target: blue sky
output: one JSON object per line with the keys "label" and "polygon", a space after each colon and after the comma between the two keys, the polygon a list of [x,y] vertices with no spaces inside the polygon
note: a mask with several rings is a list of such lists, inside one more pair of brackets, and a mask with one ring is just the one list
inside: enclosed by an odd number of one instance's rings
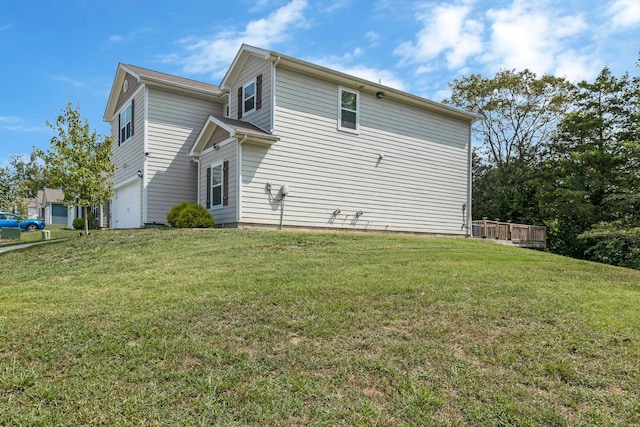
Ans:
{"label": "blue sky", "polygon": [[12,154],[29,154],[34,146],[47,150],[53,133],[44,123],[54,121],[67,102],[80,106],[81,113],[98,133],[106,134],[109,126],[101,120],[119,61],[203,81],[218,84],[242,42],[317,63],[439,101],[448,96],[448,82],[474,72],[490,77],[501,69],[531,69],[537,73],[564,76],[573,81],[593,79],[605,65],[617,75],[627,72],[640,75],[636,63],[640,49],[640,0],[472,0],[444,1],[378,0],[297,0],[174,1],[96,0],[3,0],[0,10],[0,165],[5,165]]}

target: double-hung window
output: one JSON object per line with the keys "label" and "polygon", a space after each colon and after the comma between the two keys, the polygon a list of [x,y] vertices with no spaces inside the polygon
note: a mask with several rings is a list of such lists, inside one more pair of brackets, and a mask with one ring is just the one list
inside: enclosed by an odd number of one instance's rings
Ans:
{"label": "double-hung window", "polygon": [[219,164],[211,167],[211,207],[217,207],[223,205],[223,164]]}
{"label": "double-hung window", "polygon": [[119,144],[123,143],[131,137],[132,137],[134,132],[133,123],[134,104],[133,99],[131,103],[120,113],[119,118]]}
{"label": "double-hung window", "polygon": [[256,110],[260,110],[262,107],[262,73],[250,81],[242,86],[238,87],[238,106],[237,111],[239,120],[243,118],[243,116]]}
{"label": "double-hung window", "polygon": [[206,205],[207,209],[217,208],[219,207],[229,205],[229,161],[226,160],[221,163],[215,164],[207,168],[206,172],[207,178]]}
{"label": "double-hung window", "polygon": [[359,130],[359,92],[339,87],[339,96],[338,129],[341,130],[357,133]]}
{"label": "double-hung window", "polygon": [[255,81],[253,81],[243,86],[243,114],[245,115],[250,112],[254,111],[256,107],[256,86]]}

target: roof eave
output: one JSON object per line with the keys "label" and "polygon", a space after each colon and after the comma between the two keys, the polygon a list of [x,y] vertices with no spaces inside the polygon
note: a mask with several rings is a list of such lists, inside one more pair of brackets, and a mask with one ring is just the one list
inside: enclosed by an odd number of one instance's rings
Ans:
{"label": "roof eave", "polygon": [[431,111],[438,112],[472,122],[473,122],[483,117],[478,114],[453,107],[384,85],[375,83],[355,76],[295,58],[280,54],[272,51],[270,56],[272,62],[278,62],[279,66],[283,66],[322,78],[331,80],[343,85],[352,87],[367,92],[374,94],[378,92],[383,92],[386,99],[394,99],[424,108]]}
{"label": "roof eave", "polygon": [[231,65],[228,69],[220,84],[220,89],[223,90],[229,91],[231,87],[238,75],[242,67],[250,55],[260,57],[266,60],[272,56],[273,52],[245,44],[242,44]]}

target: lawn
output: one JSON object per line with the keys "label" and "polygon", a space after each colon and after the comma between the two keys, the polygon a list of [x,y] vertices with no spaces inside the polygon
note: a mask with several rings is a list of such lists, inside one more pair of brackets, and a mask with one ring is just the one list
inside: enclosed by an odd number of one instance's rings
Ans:
{"label": "lawn", "polygon": [[[20,239],[0,239],[0,247],[10,246],[12,245],[28,243],[39,242],[43,240],[41,231],[31,232],[22,231]],[[50,230],[50,239],[54,240],[78,236],[79,231],[67,229],[65,225],[46,225],[45,230]]]}
{"label": "lawn", "polygon": [[639,425],[640,413],[640,272],[473,240],[375,234],[225,230],[140,230],[94,233],[88,238],[73,238],[0,255],[0,425],[586,425]]}

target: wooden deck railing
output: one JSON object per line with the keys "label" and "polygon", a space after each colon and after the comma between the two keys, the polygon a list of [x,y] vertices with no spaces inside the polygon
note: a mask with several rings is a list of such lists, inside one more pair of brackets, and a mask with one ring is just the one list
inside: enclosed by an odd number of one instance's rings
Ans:
{"label": "wooden deck railing", "polygon": [[519,224],[508,222],[501,222],[484,219],[472,221],[474,226],[473,237],[510,241],[517,244],[538,243],[546,243],[546,227],[540,226]]}

